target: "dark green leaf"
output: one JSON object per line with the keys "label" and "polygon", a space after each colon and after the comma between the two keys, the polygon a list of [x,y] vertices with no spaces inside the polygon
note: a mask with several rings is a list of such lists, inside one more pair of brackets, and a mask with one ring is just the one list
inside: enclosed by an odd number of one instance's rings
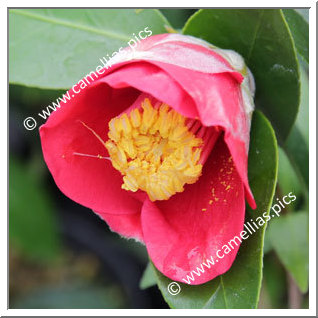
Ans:
{"label": "dark green leaf", "polygon": [[31,258],[36,258],[41,261],[47,261],[52,259],[59,255],[60,248],[59,241],[59,236],[57,226],[57,221],[52,208],[52,204],[46,190],[38,181],[35,176],[28,171],[26,166],[14,160],[10,160],[9,173],[9,224],[10,242]]}
{"label": "dark green leaf", "polygon": [[286,142],[285,147],[286,152],[290,159],[298,174],[303,181],[304,189],[308,188],[309,182],[309,154],[307,146],[305,141],[297,126],[295,126],[292,131]]}
{"label": "dark green leaf", "polygon": [[160,9],[160,10],[174,28],[179,29],[181,29],[184,25],[187,20],[196,10],[192,9],[174,9],[168,8],[170,9]]}
{"label": "dark green leaf", "polygon": [[[265,225],[251,235],[247,240],[243,242],[236,259],[230,270],[223,275],[205,284],[196,286],[179,283],[181,290],[179,294],[173,296],[166,290],[171,280],[156,270],[158,281],[158,285],[165,299],[170,306],[174,308],[256,308],[258,302],[262,276],[263,243],[264,239]],[[277,171],[277,144],[273,129],[270,124],[260,112],[255,112],[253,118],[251,132],[251,139],[249,157],[249,179],[251,187],[257,203],[257,209],[253,211],[248,207],[245,221],[256,220],[260,216],[264,219],[263,213],[268,213],[274,193],[276,183]]]}
{"label": "dark green leaf", "polygon": [[[166,32],[165,25],[170,25],[158,10],[147,9],[139,11],[131,9],[9,9],[9,51],[10,55],[9,62],[9,81],[14,83],[45,88],[69,88],[84,76],[92,71],[96,70],[97,65],[102,65],[101,60],[104,56],[108,61],[107,54],[111,55],[122,47],[128,46],[128,42],[147,27],[155,34]],[[145,33],[141,34],[145,38]]]}
{"label": "dark green leaf", "polygon": [[309,249],[308,226],[308,212],[302,211],[304,212],[290,213],[273,220],[269,227],[268,232],[271,242],[278,256],[284,265],[291,274],[297,284],[302,292],[306,292],[308,288],[308,257]]}
{"label": "dark green leaf", "polygon": [[308,196],[309,180],[309,89],[308,76],[305,71],[301,67],[301,88],[302,88],[300,109],[294,126],[284,145],[284,149],[299,178],[301,182],[303,191],[306,197]]}
{"label": "dark green leaf", "polygon": [[160,290],[165,300],[171,308],[193,309],[197,309],[204,308],[209,301],[211,297],[215,292],[219,286],[220,282],[219,277],[207,283],[200,285],[189,285],[182,283],[178,283],[181,289],[180,293],[176,295],[171,295],[168,291],[168,285],[173,281],[162,274],[152,265],[157,277],[157,283]]}
{"label": "dark green leaf", "polygon": [[305,19],[298,13],[293,9],[283,9],[283,13],[285,17],[293,37],[298,53],[304,58],[307,63],[309,62],[309,26]]}
{"label": "dark green leaf", "polygon": [[[281,193],[284,195],[289,194],[287,193],[292,192],[298,197],[302,194],[303,189],[298,177],[294,169],[284,151],[282,148],[279,148],[279,159],[278,178],[278,182]],[[292,202],[288,206],[288,210],[294,210],[299,203],[297,200]]]}
{"label": "dark green leaf", "polygon": [[221,48],[235,50],[243,56],[247,65],[251,70],[254,76],[256,84],[256,106],[262,109],[272,123],[280,141],[284,141],[289,133],[297,115],[300,94],[298,64],[293,40],[281,10],[277,9],[204,9],[199,11],[190,18],[184,28],[183,33],[199,37]]}
{"label": "dark green leaf", "polygon": [[[277,308],[281,309],[286,308],[285,296],[287,292],[286,272],[284,268],[279,261],[274,253],[270,253],[264,257],[264,270],[263,268],[264,275],[263,284],[264,288],[268,291],[268,295],[273,308]],[[268,237],[267,232],[265,237]]]}

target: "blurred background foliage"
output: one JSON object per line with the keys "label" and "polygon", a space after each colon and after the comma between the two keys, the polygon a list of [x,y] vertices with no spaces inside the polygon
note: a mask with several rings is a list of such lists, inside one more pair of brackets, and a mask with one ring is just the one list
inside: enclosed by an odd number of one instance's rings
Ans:
{"label": "blurred background foliage", "polygon": [[[61,95],[65,91],[40,89],[17,85],[9,85],[9,228],[10,232],[9,257],[9,286],[10,308],[169,308],[156,286],[148,287],[147,283],[138,285],[149,260],[144,246],[133,241],[126,240],[111,232],[102,220],[91,211],[75,203],[59,192],[43,160],[39,137],[36,131],[27,131],[23,126],[23,120],[31,114],[37,113]],[[308,156],[300,157],[301,167],[297,169],[286,152],[287,147],[281,147],[279,151],[279,162],[278,183],[275,197],[280,198],[291,191],[297,196],[297,200],[283,211],[281,217],[270,222],[265,236],[263,280],[259,308],[308,308],[308,184],[305,176],[308,175]],[[309,127],[308,66],[301,58],[301,104],[295,125],[286,142],[292,147],[301,140],[301,147],[309,148]],[[180,30],[188,19],[196,10],[192,9],[162,9],[161,11],[175,29]],[[308,21],[308,10],[298,10],[301,15]]]}

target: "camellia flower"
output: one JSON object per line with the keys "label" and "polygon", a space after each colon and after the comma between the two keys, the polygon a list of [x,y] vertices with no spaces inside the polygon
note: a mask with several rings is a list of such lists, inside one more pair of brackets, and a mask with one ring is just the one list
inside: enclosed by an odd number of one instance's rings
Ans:
{"label": "camellia flower", "polygon": [[[157,269],[172,280],[181,281],[190,272],[213,255],[243,230],[245,211],[245,197],[252,208],[256,207],[247,179],[247,164],[251,115],[253,110],[254,81],[242,58],[233,51],[219,49],[199,39],[177,34],[163,34],[150,37],[142,41],[135,50],[126,49],[120,52],[113,58],[111,67],[102,69],[97,79],[67,102],[61,104],[61,108],[54,112],[40,129],[41,140],[45,160],[57,185],[63,193],[75,201],[91,209],[107,222],[111,229],[128,238],[134,238],[144,243],[151,259]],[[239,241],[229,253],[194,280],[192,284],[202,284],[227,271],[235,259],[239,246]]]}

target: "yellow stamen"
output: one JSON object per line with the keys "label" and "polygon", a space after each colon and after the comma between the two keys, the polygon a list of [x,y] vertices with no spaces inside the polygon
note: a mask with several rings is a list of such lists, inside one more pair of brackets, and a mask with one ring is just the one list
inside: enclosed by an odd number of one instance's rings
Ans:
{"label": "yellow stamen", "polygon": [[186,118],[175,111],[165,104],[153,107],[149,99],[146,98],[141,104],[141,109],[136,108],[128,114],[124,113],[118,117],[112,119],[109,123],[109,131],[108,135],[109,139],[105,144],[112,162],[113,167],[121,172],[123,176],[123,189],[135,192],[139,189],[148,193],[149,197],[152,201],[159,200],[166,200],[176,193],[184,191],[184,185],[195,183],[201,175],[202,169],[202,165],[200,159],[203,142],[201,138],[197,138],[186,126]]}

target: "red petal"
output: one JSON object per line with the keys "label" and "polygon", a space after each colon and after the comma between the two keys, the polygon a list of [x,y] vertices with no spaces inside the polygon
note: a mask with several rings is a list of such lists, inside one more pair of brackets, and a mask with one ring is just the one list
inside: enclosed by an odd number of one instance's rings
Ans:
{"label": "red petal", "polygon": [[156,66],[146,62],[135,62],[130,64],[123,66],[107,76],[99,80],[115,88],[133,87],[143,92],[151,95],[158,100],[166,103],[174,108],[178,112],[184,115],[184,116],[193,118],[199,116],[194,102],[192,99],[173,78]]}
{"label": "red petal", "polygon": [[243,79],[243,77],[239,72],[235,71],[228,61],[219,54],[213,50],[212,46],[206,42],[194,37],[186,36],[178,34],[165,34],[163,35],[156,35],[148,38],[143,41],[133,50],[129,48],[116,55],[112,62],[115,63],[121,63],[127,61],[132,61],[141,60],[153,63],[160,62],[168,63],[175,66],[192,71],[196,71],[202,73],[214,74],[228,72],[233,73],[233,75],[240,83]]}
{"label": "red petal", "polygon": [[[192,98],[196,105],[199,117],[203,125],[208,126],[221,126],[225,131],[225,140],[233,157],[238,172],[244,183],[248,202],[253,209],[257,207],[248,183],[247,173],[248,153],[250,129],[250,119],[246,113],[242,100],[240,85],[233,73],[210,74],[195,72],[184,69],[168,64],[155,62],[155,64],[170,75]],[[179,112],[184,115],[182,108]]]}
{"label": "red petal", "polygon": [[95,212],[105,221],[106,221],[112,231],[116,232],[128,238],[133,238],[141,242],[144,242],[143,235],[141,225],[141,216],[139,212],[133,214],[117,215],[105,213]]}
{"label": "red petal", "polygon": [[[100,80],[108,84],[113,87],[126,87],[130,86],[152,95],[159,100],[168,104],[181,114],[187,117],[200,119],[204,126],[219,126],[223,127],[226,133],[225,140],[233,157],[237,169],[245,185],[246,196],[249,204],[255,210],[256,204],[248,182],[247,172],[250,120],[243,105],[240,86],[241,76],[238,72],[230,72],[213,74],[203,73],[160,62],[151,61],[151,64],[139,61],[127,64]],[[157,82],[161,85],[152,85]]]}
{"label": "red petal", "polygon": [[82,125],[81,121],[93,129],[103,140],[107,140],[108,121],[129,106],[137,97],[139,93],[132,89],[113,90],[101,83],[96,83],[83,91],[75,97],[66,103],[61,103],[61,109],[53,112],[46,123],[40,129],[41,141],[45,161],[57,185],[64,194],[76,202],[97,211],[104,213],[122,214],[135,213],[141,209],[141,203],[130,195],[128,191],[121,189],[122,179],[120,173],[113,168],[109,160],[98,159],[74,155],[74,152],[86,154],[108,156],[107,150],[90,131]]}
{"label": "red petal", "polygon": [[[185,191],[172,197],[167,201],[158,201],[154,203],[148,200],[144,203],[141,216],[144,238],[149,255],[156,267],[165,275],[174,280],[184,282],[188,273],[212,256],[216,260],[216,252],[241,232],[243,228],[245,211],[244,189],[243,184],[230,158],[230,153],[221,137],[217,143],[203,169],[203,173],[198,182],[192,185],[187,185]],[[195,275],[193,284],[201,284],[208,281],[225,272],[229,269],[236,256],[239,246],[234,245],[232,251],[208,269],[199,277]]]}

